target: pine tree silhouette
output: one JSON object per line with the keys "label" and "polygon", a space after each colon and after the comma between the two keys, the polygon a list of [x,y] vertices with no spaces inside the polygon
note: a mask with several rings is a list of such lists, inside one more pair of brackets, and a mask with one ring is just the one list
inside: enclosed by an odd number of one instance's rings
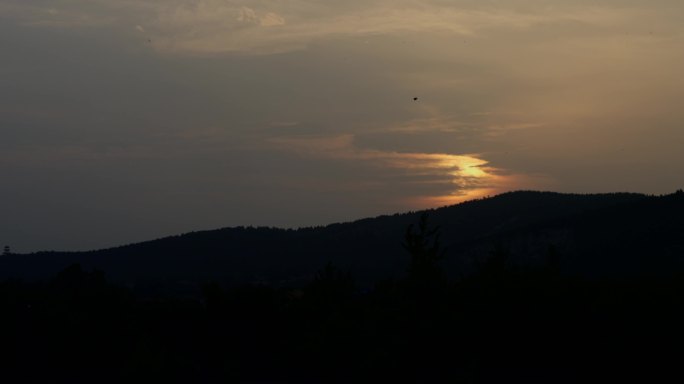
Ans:
{"label": "pine tree silhouette", "polygon": [[428,227],[428,214],[424,212],[421,216],[417,232],[414,232],[414,225],[410,224],[407,229],[404,236],[403,248],[408,251],[411,256],[410,274],[414,276],[419,276],[433,273],[437,266],[437,262],[443,258],[447,249],[442,249],[440,242],[440,226],[430,229]]}

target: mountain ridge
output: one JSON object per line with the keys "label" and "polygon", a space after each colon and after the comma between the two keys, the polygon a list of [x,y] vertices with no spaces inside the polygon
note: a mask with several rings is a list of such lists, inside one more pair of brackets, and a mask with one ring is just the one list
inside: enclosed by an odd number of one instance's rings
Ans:
{"label": "mountain ridge", "polygon": [[[76,252],[41,252],[0,257],[0,278],[42,279],[52,275],[72,263],[80,263],[86,268],[103,269],[112,280],[133,284],[165,284],[171,281],[198,284],[203,281],[217,281],[229,284],[247,283],[288,284],[308,280],[328,262],[350,271],[359,280],[366,283],[400,275],[405,272],[408,257],[400,246],[404,231],[424,213],[428,213],[431,225],[440,226],[443,245],[448,249],[444,267],[452,277],[469,273],[485,258],[495,244],[503,244],[511,254],[511,262],[518,264],[542,264],[550,247],[555,247],[563,256],[563,264],[568,272],[584,274],[605,274],[611,271],[611,263],[620,262],[619,270],[624,274],[636,273],[645,261],[632,253],[645,250],[649,235],[661,242],[652,250],[678,265],[682,241],[683,193],[655,196],[631,193],[589,194],[570,194],[534,191],[515,191],[444,207],[379,216],[323,226],[288,229],[265,227],[235,227],[193,232],[105,249]],[[631,255],[622,261],[613,256],[595,256],[611,247]],[[633,251],[618,245],[625,242],[636,246]],[[667,218],[667,223],[657,223],[660,216]],[[632,235],[623,239],[625,231]]]}

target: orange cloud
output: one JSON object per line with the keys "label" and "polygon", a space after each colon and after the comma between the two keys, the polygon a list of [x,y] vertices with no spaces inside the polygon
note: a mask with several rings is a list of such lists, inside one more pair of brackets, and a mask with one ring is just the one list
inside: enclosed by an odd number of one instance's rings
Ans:
{"label": "orange cloud", "polygon": [[499,169],[489,166],[487,161],[475,154],[417,153],[407,153],[358,148],[354,146],[354,135],[348,134],[329,137],[271,138],[272,143],[282,149],[315,158],[326,158],[347,161],[359,161],[367,163],[372,167],[404,171],[405,178],[402,183],[411,184],[443,184],[442,190],[447,190],[448,194],[411,196],[403,201],[407,205],[420,207],[452,204],[504,191],[514,184],[515,176],[505,174]]}

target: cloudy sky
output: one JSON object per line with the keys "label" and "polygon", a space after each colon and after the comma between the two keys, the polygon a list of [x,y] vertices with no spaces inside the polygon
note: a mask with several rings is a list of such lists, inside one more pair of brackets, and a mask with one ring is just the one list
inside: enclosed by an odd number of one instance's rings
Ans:
{"label": "cloudy sky", "polygon": [[680,0],[351,0],[340,2],[316,0],[0,0],[0,241],[21,252],[50,249],[77,250],[111,246],[195,230],[240,225],[299,227],[443,205],[511,190],[534,189],[574,192],[631,191],[658,194],[684,187],[684,3]]}

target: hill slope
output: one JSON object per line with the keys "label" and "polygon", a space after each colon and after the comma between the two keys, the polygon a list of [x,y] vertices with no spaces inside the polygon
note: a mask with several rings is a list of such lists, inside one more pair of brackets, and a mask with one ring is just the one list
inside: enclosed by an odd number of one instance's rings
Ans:
{"label": "hill slope", "polygon": [[[448,248],[444,266],[452,276],[467,273],[477,266],[497,242],[509,251],[511,262],[519,264],[544,263],[551,245],[560,256],[562,266],[566,271],[588,275],[659,273],[679,267],[684,251],[684,193],[656,197],[634,194],[603,194],[587,195],[524,191],[507,193],[493,197],[428,211],[431,225],[440,225],[442,234],[442,244]],[[287,284],[308,280],[328,262],[351,271],[361,283],[402,274],[406,269],[409,257],[400,246],[407,225],[417,222],[422,211],[360,220],[354,222],[294,230],[267,228],[228,228],[192,233],[108,249],[78,253],[49,252],[0,257],[0,278],[40,279],[51,276],[75,261],[85,268],[97,268],[105,271],[111,280],[135,284],[184,284],[190,286],[209,280],[231,283],[259,282]]]}

